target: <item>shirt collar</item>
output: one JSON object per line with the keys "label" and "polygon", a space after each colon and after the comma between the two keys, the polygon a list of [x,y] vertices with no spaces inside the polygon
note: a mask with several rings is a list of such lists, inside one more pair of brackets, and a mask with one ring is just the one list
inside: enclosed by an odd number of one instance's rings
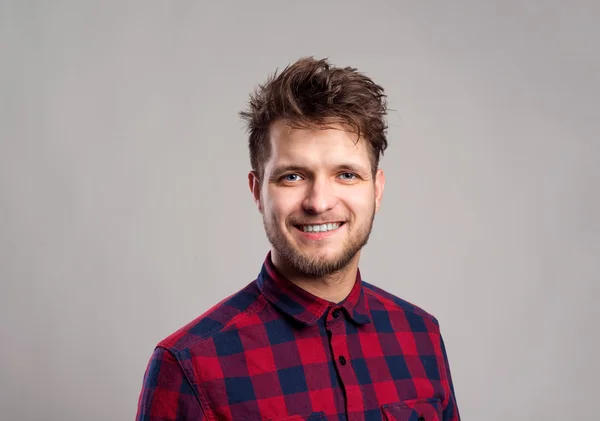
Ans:
{"label": "shirt collar", "polygon": [[271,260],[271,253],[269,250],[257,280],[258,287],[269,302],[281,311],[306,325],[314,325],[323,315],[329,307],[339,307],[345,309],[346,315],[357,324],[365,324],[371,321],[361,277],[358,269],[355,283],[350,293],[341,303],[337,304],[318,297],[292,283],[277,271]]}

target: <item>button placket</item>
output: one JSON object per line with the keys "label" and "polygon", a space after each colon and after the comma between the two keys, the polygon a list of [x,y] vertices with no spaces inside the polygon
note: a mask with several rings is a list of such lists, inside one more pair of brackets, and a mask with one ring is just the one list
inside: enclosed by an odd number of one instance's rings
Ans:
{"label": "button placket", "polygon": [[341,312],[340,308],[333,308],[330,312],[330,316],[328,321],[327,332],[333,353],[333,356],[341,366],[345,366],[347,362],[346,357],[348,351],[345,325],[344,320],[339,318]]}
{"label": "button placket", "polygon": [[[349,417],[349,421],[358,420],[363,420],[357,411],[362,408],[362,394],[354,371],[351,362],[348,344],[347,321],[345,317],[338,317],[341,313],[341,309],[333,309],[330,316],[327,319],[327,331],[332,333],[329,336],[333,362],[339,375],[340,383],[345,392],[345,401],[347,410],[354,414]],[[337,317],[333,313],[338,310]]]}
{"label": "button placket", "polygon": [[349,355],[348,345],[347,341],[345,319],[339,317],[341,314],[341,308],[333,308],[330,313],[330,317],[328,319],[327,333],[329,338],[334,359],[336,359],[339,368],[346,366],[348,361]]}

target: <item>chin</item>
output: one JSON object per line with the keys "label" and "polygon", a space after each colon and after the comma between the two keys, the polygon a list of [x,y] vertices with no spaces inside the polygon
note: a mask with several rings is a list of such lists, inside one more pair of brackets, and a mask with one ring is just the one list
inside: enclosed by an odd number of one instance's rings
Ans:
{"label": "chin", "polygon": [[341,259],[343,255],[343,253],[339,251],[334,252],[332,251],[316,251],[314,252],[300,252],[299,254],[305,258],[305,259],[320,263],[325,263],[329,264],[334,263]]}

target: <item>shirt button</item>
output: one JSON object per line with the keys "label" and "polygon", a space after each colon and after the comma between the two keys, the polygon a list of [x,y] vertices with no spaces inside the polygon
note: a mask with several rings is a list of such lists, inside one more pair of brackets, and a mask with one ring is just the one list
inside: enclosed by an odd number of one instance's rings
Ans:
{"label": "shirt button", "polygon": [[336,309],[333,310],[332,315],[335,318],[339,317],[340,313],[340,310],[336,308]]}
{"label": "shirt button", "polygon": [[342,365],[346,365],[346,360],[344,356],[340,356],[339,359],[340,364]]}

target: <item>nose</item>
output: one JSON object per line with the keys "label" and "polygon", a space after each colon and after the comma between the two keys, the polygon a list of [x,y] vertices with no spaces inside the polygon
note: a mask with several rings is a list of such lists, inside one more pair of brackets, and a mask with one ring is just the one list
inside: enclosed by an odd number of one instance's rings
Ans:
{"label": "nose", "polygon": [[326,212],[332,209],[336,206],[338,200],[335,194],[333,186],[326,180],[314,180],[314,182],[310,185],[303,203],[304,209],[308,212],[318,214]]}

